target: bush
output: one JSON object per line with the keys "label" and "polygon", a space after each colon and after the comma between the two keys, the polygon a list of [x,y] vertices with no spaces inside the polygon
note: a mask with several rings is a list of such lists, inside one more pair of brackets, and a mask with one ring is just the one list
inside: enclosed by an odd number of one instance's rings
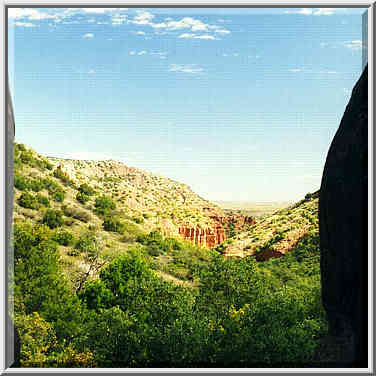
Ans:
{"label": "bush", "polygon": [[144,223],[144,219],[143,217],[135,216],[131,218],[132,220],[138,224],[142,224]]}
{"label": "bush", "polygon": [[81,203],[84,204],[86,204],[89,200],[89,196],[87,194],[80,192],[78,192],[76,196],[76,200]]}
{"label": "bush", "polygon": [[45,367],[47,362],[48,354],[52,350],[56,350],[57,346],[57,340],[56,335],[51,324],[42,318],[37,312],[33,312],[31,315],[17,314],[15,317],[15,324],[20,337],[20,341],[22,344],[20,356],[21,362],[21,367]]}
{"label": "bush", "polygon": [[104,221],[102,225],[104,229],[104,230],[108,231],[113,232],[123,233],[125,229],[125,225],[116,217],[108,217],[104,219]]}
{"label": "bush", "polygon": [[110,197],[106,196],[100,196],[102,197],[97,197],[95,201],[95,208],[96,213],[102,215],[106,215],[110,214],[110,212],[116,208],[116,204],[115,203]]}
{"label": "bush", "polygon": [[65,198],[65,192],[63,191],[56,191],[51,194],[53,200],[57,202],[63,202]]}
{"label": "bush", "polygon": [[37,192],[41,191],[44,187],[44,183],[42,179],[40,178],[35,178],[37,179],[32,179],[29,184],[30,188],[35,192]]}
{"label": "bush", "polygon": [[62,226],[64,224],[62,211],[58,210],[48,209],[45,213],[42,219],[42,223],[48,225],[51,229]]}
{"label": "bush", "polygon": [[44,179],[43,180],[44,186],[47,190],[51,196],[54,201],[59,202],[63,202],[65,197],[65,193],[61,186],[52,180],[47,178],[46,178]]}
{"label": "bush", "polygon": [[47,197],[43,195],[38,193],[35,197],[39,204],[41,204],[43,206],[48,207],[50,206],[50,202],[48,198]]}
{"label": "bush", "polygon": [[25,177],[19,174],[15,174],[14,177],[14,187],[20,190],[28,190],[30,187],[30,180]]}
{"label": "bush", "polygon": [[69,246],[73,244],[74,240],[73,235],[70,233],[66,231],[60,230],[62,231],[56,231],[53,236],[52,239],[62,246]]}
{"label": "bush", "polygon": [[25,208],[32,209],[37,209],[39,208],[39,204],[36,198],[31,194],[27,192],[23,192],[17,201],[19,205]]}
{"label": "bush", "polygon": [[[66,281],[59,269],[59,256],[56,242],[52,241],[52,232],[46,225],[33,225],[29,223],[14,224],[14,277],[14,286],[15,312],[29,315],[36,312],[53,327],[57,337],[62,343],[75,337],[78,333],[82,324],[82,311],[79,302],[76,297],[69,289]],[[29,328],[37,330],[38,324],[35,320],[31,320]]]}
{"label": "bush", "polygon": [[86,212],[74,207],[69,207],[63,204],[62,209],[65,216],[74,218],[79,220],[85,223],[89,222],[91,218],[89,214]]}
{"label": "bush", "polygon": [[94,231],[89,231],[82,233],[76,243],[74,248],[78,255],[79,254],[83,252],[93,255],[97,253],[98,253],[98,248],[100,239]]}
{"label": "bush", "polygon": [[61,170],[61,168],[58,168],[53,172],[53,176],[57,178],[63,182],[66,186],[74,186],[74,184],[71,179],[70,179],[68,174]]}
{"label": "bush", "polygon": [[86,183],[82,184],[81,184],[79,188],[79,192],[88,196],[94,195],[95,194],[95,190]]}

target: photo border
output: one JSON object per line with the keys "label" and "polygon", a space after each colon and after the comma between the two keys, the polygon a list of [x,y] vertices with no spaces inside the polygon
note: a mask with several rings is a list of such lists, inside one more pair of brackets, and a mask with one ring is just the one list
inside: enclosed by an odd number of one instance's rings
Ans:
{"label": "photo border", "polygon": [[[368,8],[368,50],[369,92],[368,101],[369,120],[368,148],[369,152],[368,175],[369,200],[368,225],[368,247],[369,253],[368,274],[369,278],[368,301],[368,313],[370,333],[368,340],[369,363],[367,368],[306,368],[262,368],[212,368],[208,369],[198,368],[193,369],[183,368],[141,368],[137,369],[96,368],[7,368],[9,361],[9,350],[6,339],[9,335],[7,322],[8,298],[8,267],[9,259],[6,252],[9,248],[9,235],[10,229],[8,225],[9,212],[5,209],[1,221],[2,252],[1,267],[4,272],[4,285],[0,295],[2,303],[0,332],[5,333],[0,350],[0,368],[4,374],[47,373],[57,373],[76,374],[87,373],[100,374],[115,373],[136,374],[163,373],[168,374],[179,373],[190,374],[224,373],[228,374],[237,373],[267,374],[282,373],[305,374],[327,373],[362,374],[373,374],[374,350],[374,331],[373,318],[375,301],[373,288],[374,284],[373,273],[375,262],[373,255],[373,215],[374,209],[373,192],[374,180],[373,147],[375,140],[375,135],[373,131],[373,107],[374,103],[373,92],[375,78],[373,74],[374,54],[374,22],[376,11],[374,2],[366,1],[352,2],[340,1],[333,1],[329,3],[317,2],[308,2],[259,1],[254,3],[248,0],[237,1],[232,4],[228,1],[207,1],[203,3],[197,0],[193,0],[184,2],[151,0],[144,2],[134,0],[130,2],[114,1],[105,4],[101,1],[82,1],[78,2],[70,1],[41,1],[37,2],[27,1],[8,1],[0,0],[3,24],[2,73],[1,79],[3,84],[2,99],[2,109],[4,124],[7,125],[7,86],[6,81],[8,69],[8,28],[7,9],[14,7],[44,8],[51,7],[57,8],[72,7],[104,7],[151,8],[275,8],[334,8],[338,7],[355,8]],[[1,188],[1,207],[6,208],[13,197],[9,197],[9,189],[10,179],[7,168],[9,160],[7,127],[5,126],[1,136],[4,153],[1,158],[1,175],[5,181]]]}

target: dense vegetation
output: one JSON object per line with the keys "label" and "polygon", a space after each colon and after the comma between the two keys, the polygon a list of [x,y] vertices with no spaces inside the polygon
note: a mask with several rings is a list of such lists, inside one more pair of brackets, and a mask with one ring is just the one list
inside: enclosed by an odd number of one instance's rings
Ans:
{"label": "dense vegetation", "polygon": [[[66,175],[53,172],[34,155],[29,153],[21,162],[16,162],[16,203],[26,219],[15,220],[14,231],[15,269],[14,274],[14,320],[20,334],[22,343],[21,360],[23,367],[255,367],[280,367],[310,365],[319,339],[326,333],[326,321],[320,297],[319,248],[317,225],[312,211],[307,214],[312,225],[285,256],[258,263],[253,255],[242,258],[226,258],[217,250],[208,250],[171,237],[165,237],[157,230],[149,231],[131,216],[122,217],[114,200],[86,184],[79,187],[73,186]],[[31,165],[49,176],[43,178],[39,191],[32,188],[30,182],[34,178],[24,173],[25,166]],[[270,248],[283,239],[283,235],[277,232],[270,238],[265,238],[264,243]],[[66,203],[54,201],[53,196],[56,191],[67,193]],[[32,192],[51,198],[49,205],[41,203]],[[115,240],[124,246],[124,250],[113,252]],[[25,153],[22,147],[16,147],[16,161]],[[83,202],[77,201],[77,194],[86,195],[89,199]],[[311,204],[316,197],[306,197],[301,204]],[[86,269],[73,268],[75,260],[84,265]],[[232,235],[236,236],[234,228],[228,228]]]}

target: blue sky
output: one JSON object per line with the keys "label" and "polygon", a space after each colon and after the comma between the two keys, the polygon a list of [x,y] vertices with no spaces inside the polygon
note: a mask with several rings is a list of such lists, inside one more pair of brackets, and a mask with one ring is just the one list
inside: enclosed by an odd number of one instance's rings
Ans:
{"label": "blue sky", "polygon": [[362,70],[362,9],[325,8],[243,9],[192,9],[16,8],[9,10],[9,66],[16,121],[16,139],[46,155],[82,159],[115,159],[129,165],[163,175],[190,185],[194,191],[211,200],[242,200],[257,201],[296,200],[319,188],[325,157],[354,85]]}

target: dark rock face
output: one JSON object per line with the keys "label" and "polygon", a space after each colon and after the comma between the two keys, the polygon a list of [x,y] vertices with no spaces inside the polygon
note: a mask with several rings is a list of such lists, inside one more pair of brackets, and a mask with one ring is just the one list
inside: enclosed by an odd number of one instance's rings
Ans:
{"label": "dark rock face", "polygon": [[367,367],[367,326],[367,307],[368,227],[367,217],[368,213],[368,128],[368,65],[355,86],[339,127],[330,147],[326,161],[321,184],[319,202],[319,216],[321,259],[322,296],[323,304],[328,316],[330,334],[338,338],[346,339],[348,350],[347,366]]}
{"label": "dark rock face", "polygon": [[[7,138],[6,142],[7,174],[7,194],[6,213],[7,217],[6,221],[7,231],[7,243],[8,247],[7,258],[7,263],[13,267],[13,253],[10,244],[10,237],[12,222],[13,200],[13,146],[15,130],[15,125],[13,109],[9,88],[9,84],[8,82],[7,95]],[[8,312],[7,319],[7,338],[6,338],[8,346],[6,356],[6,361],[9,366],[16,367],[20,367],[20,349],[21,351],[20,339],[17,330],[14,325]],[[11,309],[8,304],[8,311],[10,310]]]}

